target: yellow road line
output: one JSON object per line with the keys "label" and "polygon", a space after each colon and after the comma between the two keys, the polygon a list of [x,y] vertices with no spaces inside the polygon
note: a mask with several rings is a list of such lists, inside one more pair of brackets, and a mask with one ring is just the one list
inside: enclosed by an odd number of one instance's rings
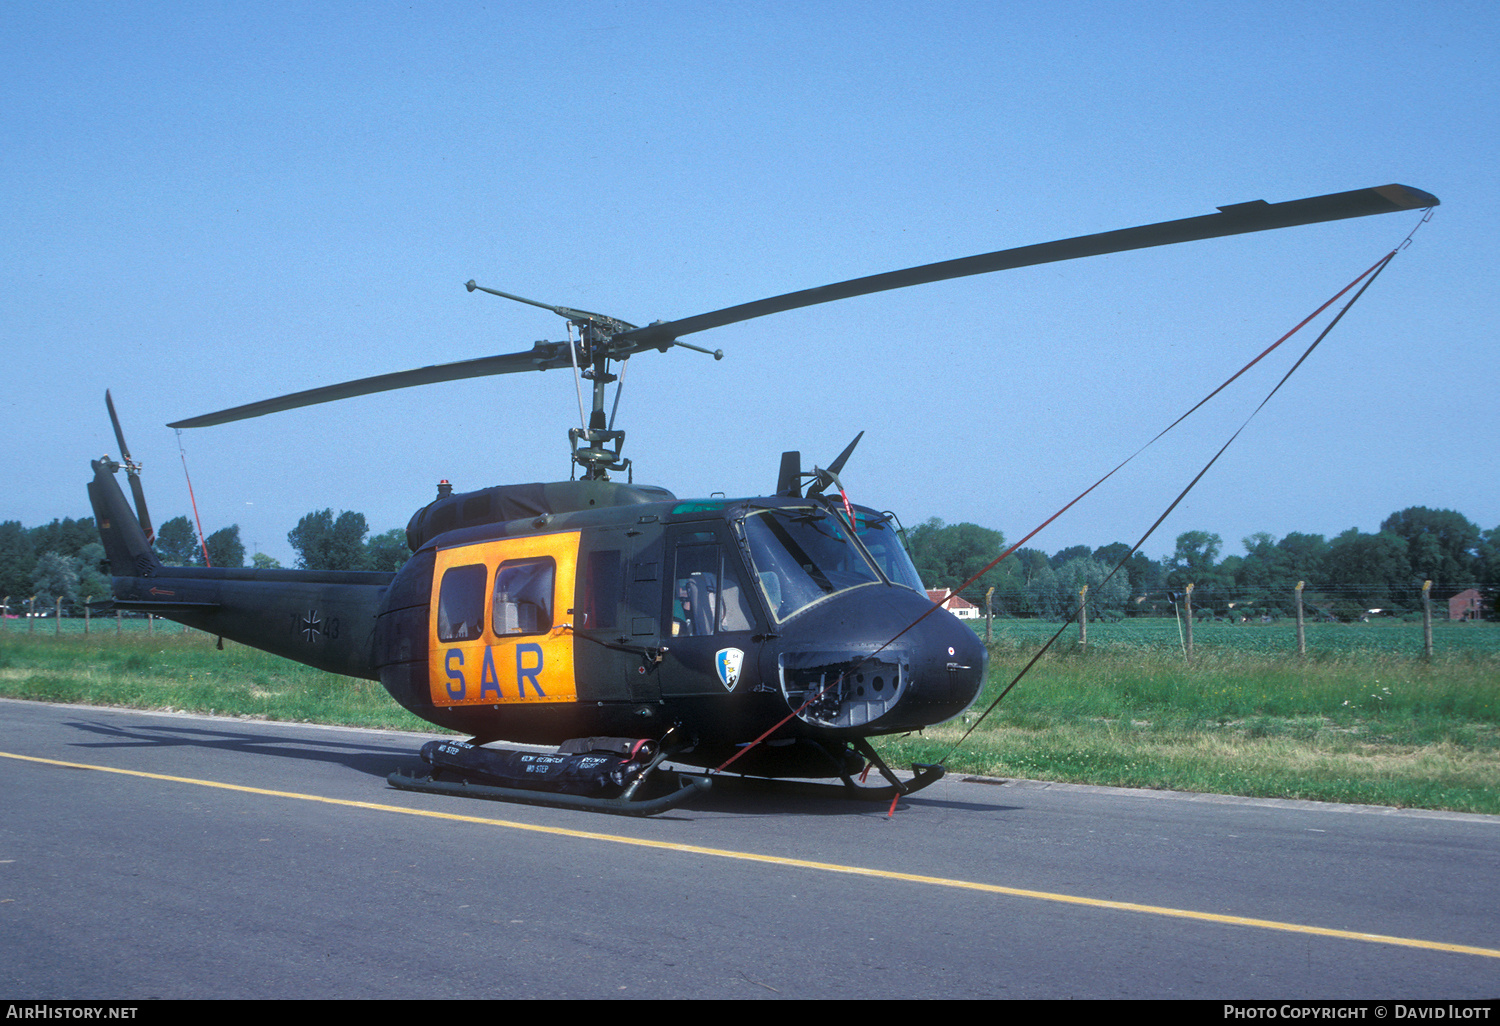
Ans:
{"label": "yellow road line", "polygon": [[760,863],[960,889],[1058,903],[1286,932],[1500,959],[1500,949],[1480,947],[1258,919],[1009,887],[970,881],[738,851],[511,821],[502,819],[349,800],[126,769],[0,752],[0,757],[66,768],[89,770],[204,787],[443,820],[495,826],[531,832]]}

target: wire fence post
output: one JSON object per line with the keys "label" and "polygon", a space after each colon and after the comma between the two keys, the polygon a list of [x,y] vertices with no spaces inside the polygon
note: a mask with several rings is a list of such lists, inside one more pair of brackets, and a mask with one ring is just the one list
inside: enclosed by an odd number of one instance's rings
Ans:
{"label": "wire fence post", "polygon": [[1087,648],[1087,625],[1088,617],[1086,604],[1087,600],[1088,585],[1086,584],[1081,587],[1079,594],[1079,608],[1080,648]]}
{"label": "wire fence post", "polygon": [[1185,653],[1186,661],[1191,664],[1194,652],[1193,630],[1192,594],[1195,584],[1191,582],[1186,585],[1185,592]]}
{"label": "wire fence post", "polygon": [[1305,582],[1299,580],[1294,588],[1296,615],[1296,629],[1297,649],[1299,657],[1306,658],[1306,643],[1304,617],[1303,592]]}
{"label": "wire fence post", "polygon": [[1425,580],[1422,587],[1423,615],[1424,643],[1424,657],[1429,660],[1433,657],[1432,614],[1430,592],[1432,580]]}

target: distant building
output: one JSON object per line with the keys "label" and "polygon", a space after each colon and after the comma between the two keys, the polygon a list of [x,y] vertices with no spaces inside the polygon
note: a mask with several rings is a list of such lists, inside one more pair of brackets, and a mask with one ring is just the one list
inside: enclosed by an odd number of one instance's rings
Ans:
{"label": "distant building", "polygon": [[977,606],[952,592],[951,589],[928,589],[926,593],[930,601],[936,603],[941,602],[944,609],[961,619],[976,619],[980,617],[980,612]]}
{"label": "distant building", "polygon": [[1482,607],[1482,597],[1478,589],[1468,589],[1451,597],[1448,601],[1450,620],[1476,620],[1481,617]]}

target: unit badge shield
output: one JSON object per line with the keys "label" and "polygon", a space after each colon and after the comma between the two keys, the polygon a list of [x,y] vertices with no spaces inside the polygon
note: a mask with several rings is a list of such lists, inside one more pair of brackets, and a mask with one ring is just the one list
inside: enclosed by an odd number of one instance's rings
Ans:
{"label": "unit badge shield", "polygon": [[732,691],[739,678],[743,661],[744,653],[738,648],[728,648],[717,652],[715,660],[715,664],[719,679],[726,689]]}

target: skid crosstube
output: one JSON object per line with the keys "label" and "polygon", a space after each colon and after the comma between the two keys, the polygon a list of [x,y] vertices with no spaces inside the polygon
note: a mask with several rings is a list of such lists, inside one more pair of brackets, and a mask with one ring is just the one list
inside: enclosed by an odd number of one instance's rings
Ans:
{"label": "skid crosstube", "polygon": [[740,790],[761,793],[777,793],[793,796],[864,801],[885,804],[896,798],[909,796],[942,779],[946,771],[942,765],[913,764],[913,778],[904,782],[879,786],[862,786],[849,779],[841,783],[827,783],[815,781],[720,774],[699,779],[714,780],[716,788],[727,791]]}

